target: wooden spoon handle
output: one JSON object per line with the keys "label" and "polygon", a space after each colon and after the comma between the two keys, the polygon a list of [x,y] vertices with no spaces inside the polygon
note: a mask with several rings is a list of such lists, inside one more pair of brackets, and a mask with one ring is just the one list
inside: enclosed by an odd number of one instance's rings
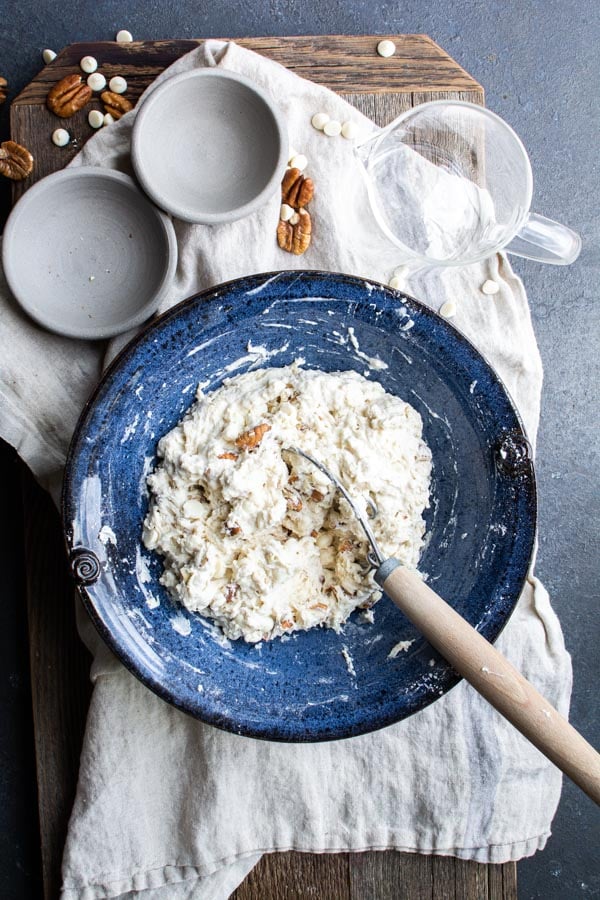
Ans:
{"label": "wooden spoon handle", "polygon": [[544,754],[598,804],[600,804],[600,755],[495,648],[413,572],[400,565],[393,567],[394,560],[387,560],[376,574],[376,579],[391,599],[426,638],[471,685]]}

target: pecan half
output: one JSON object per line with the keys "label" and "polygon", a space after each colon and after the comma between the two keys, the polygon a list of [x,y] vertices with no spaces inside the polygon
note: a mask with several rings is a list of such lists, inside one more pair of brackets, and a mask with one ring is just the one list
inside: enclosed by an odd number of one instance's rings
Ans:
{"label": "pecan half", "polygon": [[7,82],[5,78],[0,76],[0,104],[4,103],[6,99],[7,95]]}
{"label": "pecan half", "polygon": [[27,149],[15,142],[11,140],[0,143],[0,174],[14,181],[20,181],[24,179],[29,175],[33,168],[34,162],[33,157]]}
{"label": "pecan half", "polygon": [[298,209],[305,206],[312,200],[314,193],[314,185],[312,180],[304,176],[300,170],[296,168],[290,168],[285,173],[282,183],[282,201],[295,209]]}
{"label": "pecan half", "polygon": [[75,74],[71,74],[62,79],[49,90],[46,100],[46,105],[56,116],[63,118],[68,118],[81,109],[91,100],[93,92],[89,86],[82,82],[82,76]]}
{"label": "pecan half", "polygon": [[296,255],[301,255],[307,250],[311,240],[312,224],[310,214],[305,210],[301,208],[298,212],[298,221],[293,225],[289,222],[279,221],[277,229],[277,239],[280,248]]}
{"label": "pecan half", "polygon": [[103,91],[100,96],[105,108],[105,112],[111,115],[115,120],[120,119],[126,113],[130,111],[133,107],[132,103],[125,97],[111,91]]}
{"label": "pecan half", "polygon": [[266,422],[252,428],[238,436],[235,441],[235,445],[240,449],[253,449],[259,445],[265,433],[272,429]]}

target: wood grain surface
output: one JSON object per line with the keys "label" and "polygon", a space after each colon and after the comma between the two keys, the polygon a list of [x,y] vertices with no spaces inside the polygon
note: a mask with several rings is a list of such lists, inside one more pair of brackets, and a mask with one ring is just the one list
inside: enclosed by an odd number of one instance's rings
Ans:
{"label": "wood grain surface", "polygon": [[[384,59],[377,54],[376,47],[382,36],[338,36],[240,38],[237,43],[271,58],[302,76],[337,91],[363,110],[362,101],[369,107],[370,97],[389,98],[391,103],[387,111],[384,103],[379,110],[386,124],[400,111],[425,100],[451,96],[483,104],[483,88],[436,44],[429,37],[422,35],[391,35],[398,49],[393,57]],[[13,101],[10,112],[12,138],[27,147],[34,156],[35,168],[28,180],[13,184],[13,203],[30,186],[42,177],[67,165],[94,132],[86,118],[92,108],[103,109],[98,95],[85,108],[67,120],[57,118],[44,106],[48,89],[67,74],[80,73],[79,62],[84,55],[94,56],[107,80],[118,74],[125,76],[128,83],[127,98],[136,103],[140,95],[161,71],[182,55],[198,46],[199,40],[118,43],[114,42],[79,43],[63,49]],[[68,128],[73,142],[64,148],[57,148],[51,141],[52,132],[58,127]]]}
{"label": "wood grain surface", "polygon": [[[25,472],[23,482],[27,550],[29,630],[44,888],[46,900],[56,900],[60,889],[60,865],[68,819],[76,787],[78,764],[89,697],[89,658],[76,635],[72,586],[68,576],[59,520],[50,500]],[[516,865],[486,866],[447,857],[426,856],[388,851],[350,854],[311,854],[291,852],[265,855],[234,895],[235,900],[351,900],[516,900]],[[391,35],[398,49],[394,57],[384,60],[376,54],[376,44],[383,36],[331,36],[240,39],[236,42],[278,61],[304,77],[330,87],[382,126],[409,107],[427,100],[451,97],[484,104],[483,88],[429,38],[423,35]],[[65,166],[93,133],[86,120],[90,106],[66,122],[57,119],[44,107],[48,88],[66,74],[78,71],[78,61],[85,55],[96,56],[105,75],[124,74],[129,84],[127,95],[134,101],[164,68],[197,45],[200,41],[158,41],[124,45],[113,42],[76,44],[64,49],[13,102],[11,109],[11,137],[31,150],[37,163],[32,177],[14,188],[13,200],[38,179]],[[55,127],[67,126],[77,141],[76,145],[60,149],[51,144],[50,136]]]}

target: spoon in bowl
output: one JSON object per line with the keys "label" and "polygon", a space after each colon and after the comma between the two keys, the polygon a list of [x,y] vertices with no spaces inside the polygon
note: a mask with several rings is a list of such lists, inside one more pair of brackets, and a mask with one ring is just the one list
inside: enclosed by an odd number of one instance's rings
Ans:
{"label": "spoon in bowl", "polygon": [[[376,582],[402,612],[453,667],[462,676],[492,705],[593,800],[600,805],[600,755],[552,705],[478,632],[416,574],[394,558],[386,558],[378,545],[368,520],[341,482],[323,463],[299,448],[289,447],[285,451],[300,455],[319,469],[343,495],[364,531],[371,548],[367,555]],[[376,512],[373,502],[369,501],[372,511]]]}

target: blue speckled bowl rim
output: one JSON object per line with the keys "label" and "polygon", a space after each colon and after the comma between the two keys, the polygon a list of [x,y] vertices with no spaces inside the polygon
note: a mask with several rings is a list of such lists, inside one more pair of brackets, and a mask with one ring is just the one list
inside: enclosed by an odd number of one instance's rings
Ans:
{"label": "blue speckled bowl rim", "polygon": [[[484,364],[490,378],[502,391],[513,414],[522,438],[528,443],[521,417],[509,392],[499,375],[478,349],[459,329],[416,298],[376,281],[346,274],[316,270],[284,270],[258,273],[224,282],[188,297],[148,323],[115,357],[107,367],[83,408],[74,431],[66,459],[61,500],[62,525],[67,555],[73,550],[68,535],[75,504],[71,474],[88,417],[105,385],[124,361],[134,355],[139,344],[174,318],[190,304],[199,301],[223,300],[223,293],[232,288],[247,292],[271,278],[325,278],[355,285],[371,284],[391,296],[400,304],[415,307],[420,314],[442,323],[464,347]],[[84,586],[76,585],[86,611],[104,642],[132,674],[161,699],[183,712],[214,727],[243,736],[288,743],[322,742],[360,736],[403,721],[438,700],[464,679],[448,665],[449,674],[441,692],[433,691],[414,708],[395,715],[381,715],[367,727],[361,725],[315,734],[307,732],[300,737],[293,737],[272,727],[243,726],[233,717],[218,713],[200,712],[180,699],[175,692],[148,675],[127,652],[123,651],[107,627]],[[479,630],[491,643],[495,642],[504,629],[516,607],[528,574],[534,551],[537,531],[537,489],[533,459],[529,458],[525,473],[520,480],[521,489],[527,494],[529,543],[521,554],[522,566],[514,577],[514,595],[503,619],[496,617]]]}

